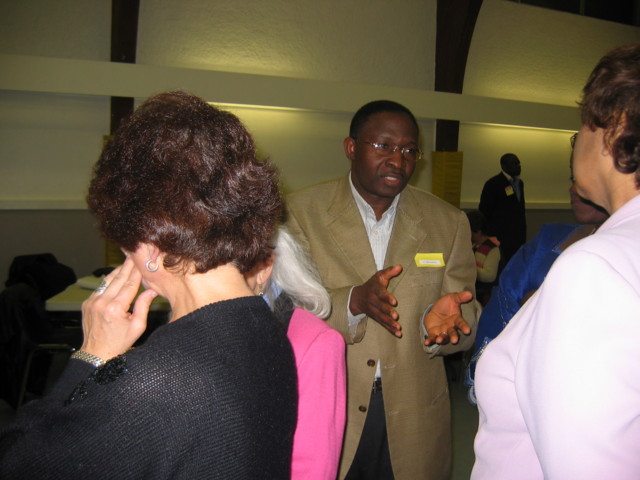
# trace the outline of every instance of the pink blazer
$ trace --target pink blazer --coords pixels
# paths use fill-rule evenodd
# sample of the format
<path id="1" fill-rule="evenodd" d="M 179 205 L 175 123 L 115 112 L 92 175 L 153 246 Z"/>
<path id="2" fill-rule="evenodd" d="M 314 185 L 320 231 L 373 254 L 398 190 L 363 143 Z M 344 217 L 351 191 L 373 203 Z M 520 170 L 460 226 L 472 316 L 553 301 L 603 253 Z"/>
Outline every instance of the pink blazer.
<path id="1" fill-rule="evenodd" d="M 293 443 L 292 470 L 291 478 L 295 480 L 336 479 L 346 418 L 346 381 L 345 348 L 343 337 L 323 321 L 305 310 L 295 308 L 289 325 L 287 335 L 293 348 L 298 374 L 298 420 Z"/>

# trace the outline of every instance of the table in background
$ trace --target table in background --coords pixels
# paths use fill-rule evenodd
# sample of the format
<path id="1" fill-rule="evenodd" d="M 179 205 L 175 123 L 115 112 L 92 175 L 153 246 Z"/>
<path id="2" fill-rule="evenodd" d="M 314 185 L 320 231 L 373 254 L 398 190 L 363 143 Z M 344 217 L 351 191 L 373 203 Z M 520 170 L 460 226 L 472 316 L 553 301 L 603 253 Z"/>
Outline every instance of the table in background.
<path id="1" fill-rule="evenodd" d="M 61 320 L 68 322 L 77 321 L 78 325 L 81 326 L 81 317 L 82 303 L 93 293 L 93 289 L 88 289 L 76 283 L 68 287 L 63 291 L 47 300 L 44 307 L 51 316 L 53 320 Z M 170 306 L 167 300 L 158 296 L 153 301 L 151 304 L 147 321 L 147 328 L 142 336 L 135 344 L 139 346 L 154 330 L 168 321 L 170 310 Z M 84 277 L 78 281 L 82 284 L 90 284 L 95 283 L 96 287 L 100 283 L 101 279 L 96 277 L 95 280 L 86 281 L 88 277 Z"/>
<path id="2" fill-rule="evenodd" d="M 93 292 L 93 290 L 85 288 L 77 284 L 72 284 L 63 291 L 47 300 L 45 304 L 45 309 L 49 312 L 81 312 L 82 304 Z M 170 312 L 170 306 L 166 299 L 157 296 L 153 301 L 150 307 L 150 311 L 155 312 Z"/>

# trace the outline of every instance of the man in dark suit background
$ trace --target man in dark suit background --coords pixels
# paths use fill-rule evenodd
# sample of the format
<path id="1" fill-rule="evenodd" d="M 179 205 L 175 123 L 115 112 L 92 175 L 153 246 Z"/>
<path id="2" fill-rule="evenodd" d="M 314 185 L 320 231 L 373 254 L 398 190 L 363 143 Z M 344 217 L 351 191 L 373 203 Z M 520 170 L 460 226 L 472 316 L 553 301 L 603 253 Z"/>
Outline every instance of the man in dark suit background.
<path id="1" fill-rule="evenodd" d="M 522 244 L 526 243 L 526 228 L 525 205 L 524 184 L 520 178 L 521 166 L 519 158 L 514 153 L 505 153 L 500 160 L 502 172 L 486 181 L 481 194 L 479 209 L 487 219 L 489 234 L 497 237 L 500 242 L 502 258 L 501 264 L 505 265 Z"/>

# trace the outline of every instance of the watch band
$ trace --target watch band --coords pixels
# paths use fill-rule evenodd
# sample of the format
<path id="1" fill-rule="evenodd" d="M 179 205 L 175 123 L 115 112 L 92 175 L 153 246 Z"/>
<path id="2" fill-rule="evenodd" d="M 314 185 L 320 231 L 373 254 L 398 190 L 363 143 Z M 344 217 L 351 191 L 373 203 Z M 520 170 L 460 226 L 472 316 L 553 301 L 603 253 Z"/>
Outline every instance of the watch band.
<path id="1" fill-rule="evenodd" d="M 75 358 L 91 364 L 96 367 L 100 367 L 106 363 L 103 359 L 94 355 L 81 350 L 78 350 L 71 355 L 71 358 Z"/>

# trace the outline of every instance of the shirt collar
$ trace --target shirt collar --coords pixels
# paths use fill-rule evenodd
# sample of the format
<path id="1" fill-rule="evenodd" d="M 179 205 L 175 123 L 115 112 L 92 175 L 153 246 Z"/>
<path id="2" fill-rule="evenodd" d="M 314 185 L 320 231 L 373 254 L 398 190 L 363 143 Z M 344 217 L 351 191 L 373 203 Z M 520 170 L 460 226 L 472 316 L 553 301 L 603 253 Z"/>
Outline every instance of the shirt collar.
<path id="1" fill-rule="evenodd" d="M 501 170 L 502 174 L 510 181 L 508 182 L 513 182 L 514 178 L 516 180 L 520 178 L 518 177 L 513 177 L 508 174 L 503 170 Z"/>
<path id="2" fill-rule="evenodd" d="M 360 212 L 364 220 L 368 219 L 373 219 L 373 223 L 377 223 L 376 216 L 374 210 L 359 193 L 353 184 L 351 177 L 351 171 L 349 177 L 349 183 L 353 197 Z M 390 217 L 394 218 L 400 194 L 396 195 L 388 209 L 383 213 L 380 222 L 381 222 Z"/>

